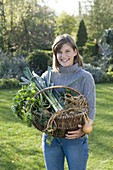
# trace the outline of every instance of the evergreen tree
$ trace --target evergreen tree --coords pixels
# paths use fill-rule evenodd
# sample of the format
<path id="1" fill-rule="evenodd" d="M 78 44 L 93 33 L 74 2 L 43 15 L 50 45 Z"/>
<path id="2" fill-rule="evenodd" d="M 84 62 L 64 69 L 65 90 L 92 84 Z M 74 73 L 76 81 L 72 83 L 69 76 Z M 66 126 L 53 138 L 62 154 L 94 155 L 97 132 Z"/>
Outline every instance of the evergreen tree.
<path id="1" fill-rule="evenodd" d="M 78 47 L 80 47 L 84 46 L 87 41 L 88 37 L 86 28 L 83 18 L 80 22 L 78 31 L 77 36 L 77 41 L 76 42 Z"/>

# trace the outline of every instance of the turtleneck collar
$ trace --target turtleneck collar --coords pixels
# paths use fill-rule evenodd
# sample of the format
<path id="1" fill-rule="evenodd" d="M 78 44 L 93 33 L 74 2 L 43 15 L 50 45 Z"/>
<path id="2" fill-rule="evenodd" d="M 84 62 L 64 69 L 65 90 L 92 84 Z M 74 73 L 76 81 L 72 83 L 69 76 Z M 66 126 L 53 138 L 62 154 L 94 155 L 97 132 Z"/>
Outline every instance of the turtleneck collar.
<path id="1" fill-rule="evenodd" d="M 60 65 L 59 69 L 59 73 L 64 74 L 71 74 L 75 72 L 79 72 L 77 71 L 81 70 L 81 67 L 77 65 L 79 64 L 77 63 L 71 66 L 64 67 Z"/>

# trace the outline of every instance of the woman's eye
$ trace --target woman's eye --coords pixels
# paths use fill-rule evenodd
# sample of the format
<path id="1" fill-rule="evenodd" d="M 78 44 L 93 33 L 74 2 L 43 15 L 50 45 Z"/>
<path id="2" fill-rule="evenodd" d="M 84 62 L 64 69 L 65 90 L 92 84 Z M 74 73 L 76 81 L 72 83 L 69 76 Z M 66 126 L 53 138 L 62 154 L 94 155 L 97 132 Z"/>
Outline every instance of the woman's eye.
<path id="1" fill-rule="evenodd" d="M 66 50 L 65 52 L 60 51 L 56 54 L 60 54 L 61 56 L 62 53 L 66 53 L 65 54 L 70 52 L 70 50 Z"/>
<path id="2" fill-rule="evenodd" d="M 71 51 L 67 50 L 66 53 L 67 53 Z"/>

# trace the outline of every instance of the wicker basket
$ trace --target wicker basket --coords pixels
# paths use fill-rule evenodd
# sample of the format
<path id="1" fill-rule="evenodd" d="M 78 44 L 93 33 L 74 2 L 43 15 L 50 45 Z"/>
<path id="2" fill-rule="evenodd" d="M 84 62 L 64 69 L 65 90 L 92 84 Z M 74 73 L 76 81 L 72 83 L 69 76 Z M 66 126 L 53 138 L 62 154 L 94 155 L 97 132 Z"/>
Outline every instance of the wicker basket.
<path id="1" fill-rule="evenodd" d="M 50 86 L 52 87 L 48 87 L 36 93 L 35 98 L 37 98 L 38 97 L 46 91 L 51 90 L 55 90 L 60 89 L 62 92 L 63 110 L 58 110 L 57 112 L 53 112 L 51 109 L 51 107 L 46 107 L 42 115 L 41 113 L 37 114 L 36 109 L 35 111 L 33 110 L 32 112 L 34 116 L 33 123 L 34 126 L 39 130 L 55 137 L 64 138 L 67 131 L 71 131 L 79 129 L 78 128 L 78 124 L 84 125 L 85 121 L 85 117 L 87 117 L 89 112 L 89 110 L 88 105 L 84 96 L 77 91 L 72 88 L 65 86 Z M 46 121 L 41 121 L 45 118 Z M 61 99 L 57 100 L 60 101 L 60 100 Z"/>

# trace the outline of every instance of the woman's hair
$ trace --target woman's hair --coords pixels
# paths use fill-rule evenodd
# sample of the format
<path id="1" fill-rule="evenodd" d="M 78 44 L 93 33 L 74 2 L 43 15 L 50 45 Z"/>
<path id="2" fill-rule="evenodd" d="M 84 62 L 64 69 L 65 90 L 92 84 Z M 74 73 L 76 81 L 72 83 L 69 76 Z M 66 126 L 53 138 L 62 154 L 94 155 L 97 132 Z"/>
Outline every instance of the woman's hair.
<path id="1" fill-rule="evenodd" d="M 77 56 L 76 54 L 73 65 L 74 63 L 78 63 L 79 66 L 83 66 L 83 60 L 81 55 L 80 55 L 76 44 L 71 36 L 67 34 L 62 34 L 64 35 L 61 35 L 57 37 L 56 38 L 52 46 L 53 56 L 53 70 L 58 71 L 59 69 L 59 63 L 57 59 L 57 54 L 65 43 L 66 44 L 70 45 L 70 47 L 72 47 L 74 51 L 76 48 L 77 52 Z"/>

